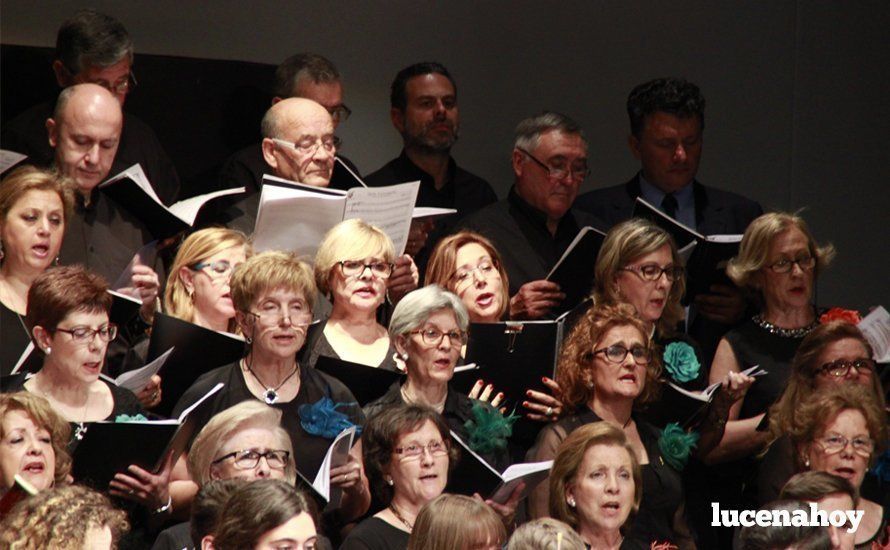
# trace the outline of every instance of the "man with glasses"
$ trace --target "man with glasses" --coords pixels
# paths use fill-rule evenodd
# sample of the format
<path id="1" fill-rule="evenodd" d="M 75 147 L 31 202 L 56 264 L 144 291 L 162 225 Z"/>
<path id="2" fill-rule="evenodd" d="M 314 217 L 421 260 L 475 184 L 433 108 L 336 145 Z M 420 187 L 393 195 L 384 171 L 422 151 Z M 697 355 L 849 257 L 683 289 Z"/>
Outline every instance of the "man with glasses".
<path id="1" fill-rule="evenodd" d="M 705 186 L 695 179 L 702 154 L 705 100 L 697 85 L 680 78 L 660 78 L 637 85 L 628 95 L 627 106 L 631 132 L 628 138 L 629 149 L 641 165 L 640 171 L 627 183 L 585 193 L 578 198 L 577 207 L 601 218 L 610 227 L 631 217 L 636 198 L 641 197 L 682 223 L 703 234 L 741 234 L 753 220 L 764 212 L 759 204 L 737 194 Z M 730 328 L 741 320 L 747 306 L 738 288 L 728 285 L 714 285 L 711 293 L 697 296 L 689 330 L 702 346 L 706 361 L 710 362 L 720 337 Z"/>
<path id="2" fill-rule="evenodd" d="M 460 123 L 456 84 L 446 68 L 437 62 L 423 62 L 404 68 L 396 75 L 391 88 L 391 122 L 402 137 L 404 145 L 400 155 L 367 177 L 365 181 L 370 187 L 421 180 L 416 202 L 417 206 L 452 208 L 458 210 L 457 215 L 441 220 L 435 226 L 431 221 L 413 223 L 406 251 L 414 257 L 423 251 L 420 258 L 415 258 L 419 265 L 425 265 L 425 258 L 436 242 L 458 219 L 497 201 L 497 195 L 487 181 L 459 167 L 451 155 L 451 150 L 458 138 Z"/>
<path id="3" fill-rule="evenodd" d="M 565 297 L 556 283 L 544 280 L 584 225 L 602 229 L 604 224 L 593 216 L 573 208 L 578 189 L 588 175 L 587 140 L 580 125 L 565 115 L 553 112 L 545 112 L 518 123 L 511 163 L 516 181 L 507 198 L 475 213 L 459 224 L 463 228 L 471 229 L 483 234 L 492 241 L 500 254 L 509 277 L 511 298 L 508 312 L 511 319 L 533 319 L 550 317 L 554 308 L 560 305 Z"/>
<path id="4" fill-rule="evenodd" d="M 133 43 L 125 27 L 113 17 L 91 10 L 81 10 L 63 24 L 58 30 L 55 57 L 52 67 L 59 85 L 63 89 L 76 84 L 91 83 L 99 85 L 110 91 L 123 107 L 127 95 L 137 86 L 133 70 Z M 163 203 L 172 204 L 179 194 L 180 182 L 174 167 L 151 128 L 133 115 L 125 113 L 118 148 L 109 172 L 113 176 L 138 162 L 141 166 Z M 5 124 L 2 133 L 2 148 L 26 154 L 33 164 L 51 165 L 54 154 L 46 139 L 46 122 L 52 115 L 54 102 L 36 105 Z"/>

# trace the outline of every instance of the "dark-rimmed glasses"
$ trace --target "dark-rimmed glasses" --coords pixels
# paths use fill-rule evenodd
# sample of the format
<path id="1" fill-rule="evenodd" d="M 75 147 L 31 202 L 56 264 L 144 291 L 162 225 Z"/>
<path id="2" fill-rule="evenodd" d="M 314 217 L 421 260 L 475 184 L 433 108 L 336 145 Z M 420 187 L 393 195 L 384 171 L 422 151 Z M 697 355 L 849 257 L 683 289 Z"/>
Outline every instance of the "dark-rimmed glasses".
<path id="1" fill-rule="evenodd" d="M 271 469 L 281 470 L 285 469 L 289 461 L 290 452 L 285 450 L 272 450 L 260 451 L 256 449 L 248 449 L 246 450 L 240 450 L 229 453 L 213 461 L 212 464 L 217 464 L 230 458 L 234 458 L 233 463 L 236 469 L 244 470 L 248 470 L 256 468 L 260 459 L 265 457 L 268 465 Z"/>
<path id="2" fill-rule="evenodd" d="M 337 262 L 340 266 L 342 274 L 346 277 L 359 277 L 368 268 L 374 276 L 383 279 L 389 278 L 393 271 L 394 267 L 392 263 L 382 262 L 378 262 L 366 263 L 360 260 L 347 260 Z"/>
<path id="3" fill-rule="evenodd" d="M 91 342 L 97 334 L 100 339 L 107 343 L 115 339 L 118 333 L 118 326 L 112 323 L 106 325 L 95 329 L 89 327 L 81 326 L 75 327 L 71 329 L 67 329 L 56 327 L 55 331 L 66 333 L 71 335 L 73 341 L 80 343 L 84 343 Z"/>
<path id="4" fill-rule="evenodd" d="M 795 264 L 799 266 L 802 271 L 806 271 L 813 268 L 816 263 L 816 258 L 811 255 L 807 255 L 803 256 L 800 256 L 794 259 L 783 258 L 767 266 L 775 273 L 786 273 L 790 272 Z"/>
<path id="5" fill-rule="evenodd" d="M 224 278 L 230 276 L 235 266 L 234 266 L 227 260 L 216 260 L 218 261 L 210 262 L 206 261 L 195 263 L 189 267 L 194 271 L 204 271 L 206 267 L 210 269 L 204 272 L 212 278 Z"/>
<path id="6" fill-rule="evenodd" d="M 555 180 L 561 180 L 568 177 L 576 181 L 584 181 L 590 174 L 590 170 L 585 164 L 583 167 L 559 166 L 549 166 L 539 159 L 523 148 L 517 146 L 517 149 L 527 156 L 542 168 L 548 172 L 549 177 Z"/>
<path id="7" fill-rule="evenodd" d="M 420 329 L 412 331 L 408 334 L 420 334 L 423 342 L 430 346 L 437 346 L 442 342 L 444 337 L 447 336 L 452 344 L 456 342 L 462 345 L 467 343 L 468 336 L 466 332 L 458 330 L 445 332 L 434 328 L 429 328 L 425 329 Z"/>
<path id="8" fill-rule="evenodd" d="M 592 352 L 592 356 L 602 353 L 608 361 L 617 364 L 623 363 L 628 354 L 631 354 L 634 362 L 638 365 L 647 365 L 651 360 L 651 353 L 650 349 L 643 346 L 634 346 L 629 349 L 621 344 L 615 344 Z"/>
<path id="9" fill-rule="evenodd" d="M 647 264 L 640 266 L 627 266 L 620 269 L 623 271 L 628 271 L 636 274 L 642 279 L 646 281 L 652 282 L 656 281 L 664 274 L 670 282 L 674 282 L 680 279 L 686 271 L 682 266 L 673 266 L 661 267 L 655 264 Z"/>
<path id="10" fill-rule="evenodd" d="M 851 368 L 855 368 L 858 374 L 874 372 L 875 364 L 871 359 L 863 358 L 859 359 L 851 360 L 839 359 L 825 364 L 820 367 L 820 371 L 832 376 L 839 378 L 847 375 Z"/>
<path id="11" fill-rule="evenodd" d="M 352 112 L 350 108 L 345 104 L 341 104 L 336 106 L 332 108 L 327 109 L 333 120 L 337 124 L 346 121 L 350 116 Z"/>

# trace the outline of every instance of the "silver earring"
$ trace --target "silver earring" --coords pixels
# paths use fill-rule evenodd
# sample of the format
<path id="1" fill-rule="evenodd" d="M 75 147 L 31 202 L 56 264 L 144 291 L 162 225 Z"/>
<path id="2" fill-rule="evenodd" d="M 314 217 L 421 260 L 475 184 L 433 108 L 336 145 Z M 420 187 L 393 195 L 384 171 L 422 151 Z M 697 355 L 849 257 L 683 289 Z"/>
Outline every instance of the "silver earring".
<path id="1" fill-rule="evenodd" d="M 59 266 L 60 264 L 60 257 L 58 256 L 56 256 L 53 262 L 53 266 Z"/>
<path id="2" fill-rule="evenodd" d="M 809 458 L 806 458 L 805 461 L 805 467 L 808 468 L 810 467 L 810 462 Z"/>
<path id="3" fill-rule="evenodd" d="M 49 355 L 51 352 L 51 347 L 47 346 L 44 351 L 45 355 Z"/>
<path id="4" fill-rule="evenodd" d="M 388 478 L 387 477 L 386 482 L 389 486 L 393 486 L 394 483 L 392 478 Z"/>
<path id="5" fill-rule="evenodd" d="M 575 508 L 576 506 L 576 502 L 574 498 L 570 496 L 567 501 L 570 507 Z"/>

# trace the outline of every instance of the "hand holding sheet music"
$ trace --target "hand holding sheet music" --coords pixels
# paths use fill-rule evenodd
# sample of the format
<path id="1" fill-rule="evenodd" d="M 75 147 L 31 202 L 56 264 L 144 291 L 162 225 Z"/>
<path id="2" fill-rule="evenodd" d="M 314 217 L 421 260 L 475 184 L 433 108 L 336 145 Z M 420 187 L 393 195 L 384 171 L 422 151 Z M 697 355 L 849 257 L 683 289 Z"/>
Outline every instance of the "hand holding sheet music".
<path id="1" fill-rule="evenodd" d="M 356 463 L 349 465 L 349 453 L 355 440 L 356 426 L 351 426 L 340 433 L 334 440 L 327 452 L 320 468 L 312 484 L 313 488 L 328 502 L 330 507 L 335 508 L 339 506 L 344 485 L 353 485 L 361 482 L 359 471 L 361 467 Z M 338 483 L 332 487 L 332 479 L 337 479 Z"/>

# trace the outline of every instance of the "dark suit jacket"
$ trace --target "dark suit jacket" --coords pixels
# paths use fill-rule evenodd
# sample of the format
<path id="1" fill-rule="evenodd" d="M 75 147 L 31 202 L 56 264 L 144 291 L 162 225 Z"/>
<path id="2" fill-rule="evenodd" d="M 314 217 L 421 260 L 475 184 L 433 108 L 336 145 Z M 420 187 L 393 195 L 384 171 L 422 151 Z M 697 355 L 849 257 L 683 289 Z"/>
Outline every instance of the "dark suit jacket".
<path id="1" fill-rule="evenodd" d="M 704 235 L 723 234 L 741 234 L 753 220 L 763 213 L 762 207 L 756 202 L 737 194 L 710 187 L 706 187 L 696 180 L 693 184 L 696 212 L 696 230 Z M 609 227 L 631 218 L 635 200 L 642 193 L 638 174 L 625 184 L 594 190 L 577 197 L 573 207 L 593 214 L 605 222 Z"/>

